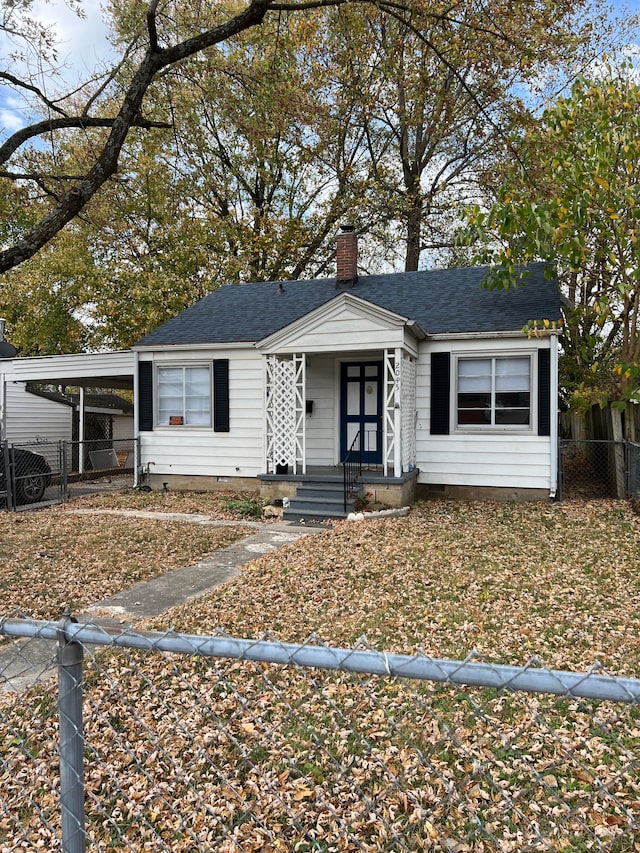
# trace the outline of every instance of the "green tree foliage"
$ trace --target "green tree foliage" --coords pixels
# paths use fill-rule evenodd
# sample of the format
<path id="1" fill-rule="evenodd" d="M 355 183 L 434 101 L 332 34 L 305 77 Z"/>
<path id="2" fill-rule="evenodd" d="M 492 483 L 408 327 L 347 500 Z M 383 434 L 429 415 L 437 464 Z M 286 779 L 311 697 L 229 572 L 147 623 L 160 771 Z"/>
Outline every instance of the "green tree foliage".
<path id="1" fill-rule="evenodd" d="M 565 296 L 562 377 L 566 390 L 577 399 L 599 401 L 625 399 L 635 390 L 640 364 L 640 338 L 638 326 L 640 267 L 640 88 L 623 68 L 619 74 L 609 67 L 596 79 L 578 78 L 567 97 L 559 99 L 516 144 L 521 165 L 510 172 L 493 207 L 488 212 L 476 207 L 471 214 L 472 233 L 488 246 L 479 256 L 497 265 L 493 279 L 498 286 L 509 287 L 515 283 L 515 263 L 544 259 L 555 266 Z"/>
<path id="2" fill-rule="evenodd" d="M 15 171 L 0 173 L 3 243 L 27 258 L 5 275 L 0 309 L 10 320 L 10 334 L 23 353 L 92 347 L 125 347 L 221 283 L 331 275 L 336 226 L 352 216 L 363 234 L 363 266 L 371 271 L 403 261 L 409 270 L 423 262 L 424 254 L 448 245 L 464 200 L 475 191 L 477 175 L 504 155 L 506 130 L 525 113 L 515 87 L 569 60 L 587 36 L 577 35 L 572 14 L 581 5 L 565 0 L 531 0 L 517 5 L 501 0 L 445 6 L 425 0 L 396 3 L 276 3 L 269 0 L 197 5 L 113 1 L 114 43 L 123 56 L 104 89 L 89 88 L 55 105 L 50 148 L 26 148 L 26 136 L 0 148 Z M 54 225 L 51 241 L 42 243 L 41 225 Z M 60 329 L 57 342 L 36 330 L 55 329 Z M 134 116 L 127 99 L 134 96 L 140 108 Z"/>

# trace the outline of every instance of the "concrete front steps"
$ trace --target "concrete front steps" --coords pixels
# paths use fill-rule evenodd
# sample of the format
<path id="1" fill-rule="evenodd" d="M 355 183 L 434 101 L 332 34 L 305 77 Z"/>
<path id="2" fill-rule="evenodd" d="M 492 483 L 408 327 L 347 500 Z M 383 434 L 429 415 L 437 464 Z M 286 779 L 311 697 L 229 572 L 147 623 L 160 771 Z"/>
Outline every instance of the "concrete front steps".
<path id="1" fill-rule="evenodd" d="M 318 522 L 334 519 L 345 518 L 348 513 L 353 511 L 354 499 L 350 499 L 347 504 L 347 512 L 344 511 L 344 493 L 343 478 L 341 474 L 327 474 L 323 475 L 305 477 L 304 481 L 296 487 L 296 496 L 290 499 L 289 506 L 283 511 L 283 520 L 293 521 Z"/>

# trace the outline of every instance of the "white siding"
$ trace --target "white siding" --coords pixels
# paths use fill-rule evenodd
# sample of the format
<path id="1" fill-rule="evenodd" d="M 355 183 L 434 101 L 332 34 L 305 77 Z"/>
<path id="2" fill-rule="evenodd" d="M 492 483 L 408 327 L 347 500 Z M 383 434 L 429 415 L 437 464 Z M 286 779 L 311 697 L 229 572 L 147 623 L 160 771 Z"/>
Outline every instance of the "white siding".
<path id="1" fill-rule="evenodd" d="M 351 353 L 359 355 L 362 351 L 370 349 L 373 345 L 377 347 L 393 348 L 405 345 L 412 351 L 415 346 L 413 335 L 407 333 L 406 319 L 366 303 L 346 293 L 335 300 L 317 309 L 284 329 L 260 342 L 260 348 L 267 352 L 286 353 L 300 352 L 311 353 Z"/>
<path id="2" fill-rule="evenodd" d="M 377 347 L 394 347 L 402 344 L 404 339 L 403 328 L 396 325 L 392 327 L 388 324 L 381 323 L 378 318 L 363 316 L 348 305 L 315 328 L 306 330 L 294 341 L 289 344 L 289 349 L 293 351 L 316 352 L 335 352 L 336 350 L 357 352 L 371 347 L 373 341 Z"/>
<path id="3" fill-rule="evenodd" d="M 306 446 L 307 466 L 330 466 L 335 463 L 336 447 L 336 376 L 335 359 L 329 357 L 311 356 L 306 374 L 307 382 L 307 400 L 313 400 L 313 413 L 306 416 Z"/>
<path id="4" fill-rule="evenodd" d="M 25 383 L 8 381 L 5 390 L 5 430 L 6 440 L 13 443 L 27 443 L 66 440 L 70 441 L 72 437 L 72 407 L 28 392 Z"/>
<path id="5" fill-rule="evenodd" d="M 229 358 L 230 429 L 228 433 L 214 432 L 213 428 L 156 427 L 153 432 L 140 432 L 142 465 L 150 464 L 151 474 L 166 474 L 234 477 L 254 477 L 265 471 L 264 452 L 264 417 L 263 364 L 262 357 L 253 351 L 213 351 L 199 350 L 194 353 L 167 352 L 154 354 L 155 363 L 187 363 L 192 360 L 201 362 L 218 358 Z"/>
<path id="6" fill-rule="evenodd" d="M 537 391 L 536 358 L 532 359 L 534 369 L 532 403 L 532 418 L 535 429 L 526 432 L 480 433 L 452 431 L 451 435 L 430 435 L 430 352 L 443 351 L 466 355 L 536 352 L 537 348 L 548 347 L 548 341 L 531 341 L 523 337 L 514 339 L 442 341 L 422 343 L 417 368 L 417 414 L 416 463 L 420 471 L 418 481 L 427 484 L 544 489 L 549 489 L 551 484 L 551 437 L 536 435 Z M 454 392 L 454 368 L 452 360 L 452 409 L 450 416 L 453 420 Z"/>
<path id="7" fill-rule="evenodd" d="M 132 415 L 115 415 L 112 420 L 113 428 L 113 439 L 118 440 L 131 439 L 134 434 L 134 420 Z"/>

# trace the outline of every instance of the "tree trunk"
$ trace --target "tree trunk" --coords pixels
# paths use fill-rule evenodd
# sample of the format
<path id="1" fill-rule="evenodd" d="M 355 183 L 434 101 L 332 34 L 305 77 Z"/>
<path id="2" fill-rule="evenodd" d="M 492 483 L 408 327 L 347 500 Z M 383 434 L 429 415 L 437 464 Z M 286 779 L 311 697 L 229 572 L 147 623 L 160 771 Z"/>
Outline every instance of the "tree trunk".
<path id="1" fill-rule="evenodd" d="M 405 261 L 405 271 L 417 271 L 419 266 L 421 241 L 422 211 L 422 205 L 419 197 L 413 197 L 407 218 L 407 245 Z"/>

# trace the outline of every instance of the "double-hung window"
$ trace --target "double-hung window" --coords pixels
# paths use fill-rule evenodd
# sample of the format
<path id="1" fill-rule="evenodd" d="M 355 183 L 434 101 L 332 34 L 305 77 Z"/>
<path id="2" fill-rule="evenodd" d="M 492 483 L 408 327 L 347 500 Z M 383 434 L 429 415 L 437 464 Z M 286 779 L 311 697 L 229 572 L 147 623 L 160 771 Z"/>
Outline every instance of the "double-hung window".
<path id="1" fill-rule="evenodd" d="M 457 426 L 463 429 L 472 428 L 505 428 L 526 429 L 531 427 L 531 395 L 532 391 L 531 358 L 527 356 L 457 357 Z"/>
<path id="2" fill-rule="evenodd" d="M 211 426 L 211 412 L 212 386 L 210 365 L 198 365 L 194 366 L 158 366 L 156 379 L 157 397 L 156 419 L 158 425 Z"/>

